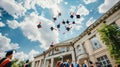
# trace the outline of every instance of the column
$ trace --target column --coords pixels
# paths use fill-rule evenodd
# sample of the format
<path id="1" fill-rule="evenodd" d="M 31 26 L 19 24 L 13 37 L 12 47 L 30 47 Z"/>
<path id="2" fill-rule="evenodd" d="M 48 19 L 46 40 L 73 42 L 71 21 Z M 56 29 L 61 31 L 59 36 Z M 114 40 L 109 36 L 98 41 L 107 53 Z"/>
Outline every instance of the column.
<path id="1" fill-rule="evenodd" d="M 54 62 L 54 58 L 51 58 L 51 67 L 53 67 Z"/>
<path id="2" fill-rule="evenodd" d="M 74 65 L 76 63 L 75 58 L 74 52 L 72 50 L 72 61 Z"/>
<path id="3" fill-rule="evenodd" d="M 41 60 L 39 60 L 39 64 L 38 67 L 40 67 L 41 63 Z"/>
<path id="4" fill-rule="evenodd" d="M 44 63 L 43 67 L 46 67 L 46 59 L 44 59 Z"/>

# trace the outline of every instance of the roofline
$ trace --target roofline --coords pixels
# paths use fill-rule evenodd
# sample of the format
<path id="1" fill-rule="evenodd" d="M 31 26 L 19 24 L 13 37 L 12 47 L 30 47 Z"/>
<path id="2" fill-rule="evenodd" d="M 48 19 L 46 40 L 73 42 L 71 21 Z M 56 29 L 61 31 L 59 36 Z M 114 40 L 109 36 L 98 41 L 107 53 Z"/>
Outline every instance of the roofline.
<path id="1" fill-rule="evenodd" d="M 120 2 L 119 0 L 116 4 L 105 13 L 98 19 L 91 25 L 88 27 L 86 27 L 88 28 L 79 35 L 79 39 L 81 39 L 84 35 L 88 34 L 91 30 L 100 24 L 100 23 L 105 22 L 105 18 L 106 19 L 120 9 Z"/>

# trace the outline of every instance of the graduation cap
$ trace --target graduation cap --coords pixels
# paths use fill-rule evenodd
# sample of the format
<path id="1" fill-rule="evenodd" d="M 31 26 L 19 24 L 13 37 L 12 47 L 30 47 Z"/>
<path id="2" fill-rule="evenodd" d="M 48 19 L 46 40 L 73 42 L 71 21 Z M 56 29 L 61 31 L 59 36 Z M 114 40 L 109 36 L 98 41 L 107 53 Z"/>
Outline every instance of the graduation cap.
<path id="1" fill-rule="evenodd" d="M 65 24 L 65 21 L 63 19 L 62 24 Z"/>
<path id="2" fill-rule="evenodd" d="M 16 50 L 7 50 L 9 51 L 4 51 L 6 52 L 6 56 L 12 55 L 15 51 L 16 53 Z"/>
<path id="3" fill-rule="evenodd" d="M 70 18 L 74 18 L 74 16 L 72 15 L 70 15 Z"/>
<path id="4" fill-rule="evenodd" d="M 80 18 L 80 15 L 76 15 L 76 18 Z"/>
<path id="5" fill-rule="evenodd" d="M 68 27 L 66 27 L 66 30 L 69 31 L 71 29 Z"/>
<path id="6" fill-rule="evenodd" d="M 66 23 L 69 24 L 69 21 L 67 19 Z"/>
<path id="7" fill-rule="evenodd" d="M 42 27 L 41 24 L 38 24 L 37 27 L 40 28 Z"/>
<path id="8" fill-rule="evenodd" d="M 52 32 L 54 29 L 53 27 L 50 28 Z"/>
<path id="9" fill-rule="evenodd" d="M 58 16 L 61 16 L 61 13 L 59 11 Z"/>
<path id="10" fill-rule="evenodd" d="M 53 20 L 56 21 L 58 19 L 55 17 L 53 17 Z"/>
<path id="11" fill-rule="evenodd" d="M 73 21 L 72 24 L 75 24 L 75 21 Z"/>
<path id="12" fill-rule="evenodd" d="M 58 23 L 57 28 L 60 28 L 60 24 L 59 25 Z"/>

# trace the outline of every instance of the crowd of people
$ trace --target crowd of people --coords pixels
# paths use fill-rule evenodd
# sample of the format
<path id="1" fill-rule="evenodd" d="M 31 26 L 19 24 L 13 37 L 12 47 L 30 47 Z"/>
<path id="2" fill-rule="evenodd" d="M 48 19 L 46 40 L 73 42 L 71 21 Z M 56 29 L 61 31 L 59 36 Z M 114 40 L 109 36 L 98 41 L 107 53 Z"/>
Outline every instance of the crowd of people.
<path id="1" fill-rule="evenodd" d="M 8 50 L 4 58 L 1 58 L 0 56 L 0 67 L 12 67 L 12 61 L 11 60 L 13 56 L 13 52 L 15 51 L 11 50 L 9 52 Z M 24 65 L 24 67 L 30 67 L 29 61 L 28 59 Z"/>
<path id="2" fill-rule="evenodd" d="M 61 57 L 60 61 L 57 62 L 56 67 L 114 67 L 111 65 L 110 64 L 106 66 L 102 66 L 99 62 L 94 63 L 91 61 L 87 62 L 86 59 L 83 64 L 81 64 L 80 66 L 79 61 L 76 63 L 69 62 L 71 61 L 69 60 L 68 58 L 66 62 L 62 62 L 62 58 Z M 115 67 L 120 67 L 120 65 L 115 65 L 117 66 L 113 66 Z"/>
<path id="3" fill-rule="evenodd" d="M 104 67 L 102 66 L 101 65 L 99 62 L 94 63 L 91 61 L 88 62 L 84 61 L 84 62 L 81 66 L 78 61 L 77 63 L 72 63 L 70 59 L 66 59 L 68 60 L 66 62 L 62 62 L 63 59 L 61 57 L 58 62 L 57 60 L 57 63 L 55 67 Z M 5 58 L 1 58 L 0 56 L 0 67 L 12 67 L 12 61 L 11 60 L 13 56 L 13 51 L 8 51 L 5 56 Z M 24 67 L 30 67 L 29 61 L 28 59 L 24 65 Z M 109 66 L 105 66 L 108 67 L 113 67 L 111 65 L 107 65 Z M 113 66 L 116 67 L 120 67 L 120 65 L 116 65 L 118 66 Z"/>
<path id="4" fill-rule="evenodd" d="M 69 58 L 66 62 L 58 61 L 56 65 L 56 67 L 102 67 L 97 61 L 95 65 L 94 65 L 92 61 L 89 61 L 89 64 L 86 64 L 86 60 L 81 66 L 79 63 L 78 61 L 78 63 L 74 63 L 70 62 Z"/>

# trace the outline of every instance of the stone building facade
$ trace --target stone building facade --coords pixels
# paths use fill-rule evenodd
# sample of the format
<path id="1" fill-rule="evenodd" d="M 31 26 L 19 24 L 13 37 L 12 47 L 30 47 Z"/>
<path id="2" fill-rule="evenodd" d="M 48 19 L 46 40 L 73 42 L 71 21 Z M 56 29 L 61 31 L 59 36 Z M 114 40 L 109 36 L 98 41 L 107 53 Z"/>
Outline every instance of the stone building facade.
<path id="1" fill-rule="evenodd" d="M 63 58 L 62 62 L 66 62 L 67 59 L 70 59 L 71 61 L 71 62 L 75 63 L 75 61 L 79 61 L 77 62 L 82 65 L 86 59 L 86 64 L 90 65 L 88 63 L 89 59 L 90 60 L 94 63 L 99 61 L 101 63 L 102 67 L 104 67 L 108 65 L 110 65 L 114 66 L 115 62 L 113 58 L 111 58 L 106 46 L 100 39 L 100 36 L 98 32 L 97 31 L 102 25 L 104 23 L 109 25 L 110 24 L 117 24 L 120 28 L 120 1 L 117 3 L 109 10 L 102 16 L 97 20 L 90 26 L 81 34 L 77 37 L 60 43 L 54 45 L 54 46 L 52 45 L 49 49 L 45 51 L 41 54 L 35 57 L 33 58 L 35 58 L 33 62 L 33 67 L 55 67 L 57 61 L 59 61 L 59 57 Z"/>

